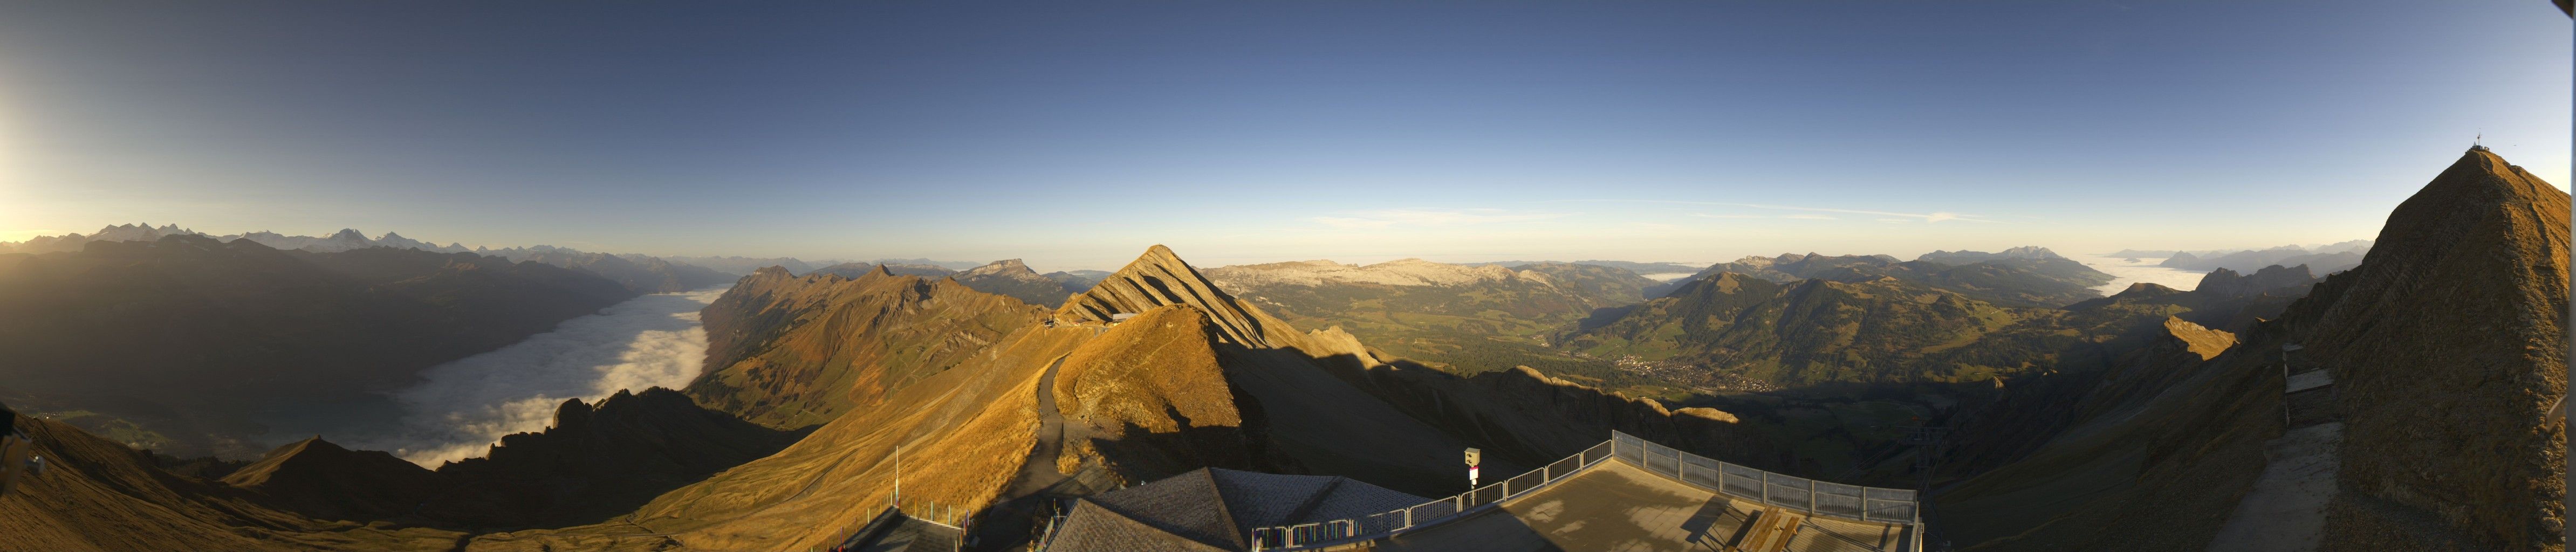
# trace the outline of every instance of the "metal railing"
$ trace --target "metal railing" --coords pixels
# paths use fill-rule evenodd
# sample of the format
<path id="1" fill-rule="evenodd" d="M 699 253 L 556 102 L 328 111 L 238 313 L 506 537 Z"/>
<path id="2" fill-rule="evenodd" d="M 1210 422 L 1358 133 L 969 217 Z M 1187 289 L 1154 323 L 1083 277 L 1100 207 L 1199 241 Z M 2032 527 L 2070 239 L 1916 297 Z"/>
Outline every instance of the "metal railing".
<path id="1" fill-rule="evenodd" d="M 1917 505 L 1916 491 L 1909 489 L 1877 488 L 1833 483 L 1775 473 L 1702 457 L 1614 431 L 1611 443 L 1618 457 L 1646 469 L 1710 491 L 1752 500 L 1771 506 L 1801 510 L 1809 514 L 1866 522 L 1910 524 L 1914 522 Z"/>
<path id="2" fill-rule="evenodd" d="M 1836 484 L 1770 472 L 1687 453 L 1614 430 L 1610 440 L 1535 470 L 1459 494 L 1406 508 L 1359 517 L 1254 529 L 1249 533 L 1251 550 L 1284 550 L 1319 547 L 1381 537 L 1447 522 L 1487 509 L 1506 499 L 1531 492 L 1578 473 L 1595 464 L 1614 458 L 1709 491 L 1821 516 L 1875 523 L 1919 525 L 1916 490 Z"/>
<path id="3" fill-rule="evenodd" d="M 1462 493 L 1405 508 L 1358 517 L 1255 529 L 1249 534 L 1252 551 L 1305 548 L 1385 535 L 1434 525 L 1485 509 L 1507 498 L 1527 493 L 1577 473 L 1583 468 L 1613 458 L 1612 443 L 1606 442 L 1535 470 Z"/>

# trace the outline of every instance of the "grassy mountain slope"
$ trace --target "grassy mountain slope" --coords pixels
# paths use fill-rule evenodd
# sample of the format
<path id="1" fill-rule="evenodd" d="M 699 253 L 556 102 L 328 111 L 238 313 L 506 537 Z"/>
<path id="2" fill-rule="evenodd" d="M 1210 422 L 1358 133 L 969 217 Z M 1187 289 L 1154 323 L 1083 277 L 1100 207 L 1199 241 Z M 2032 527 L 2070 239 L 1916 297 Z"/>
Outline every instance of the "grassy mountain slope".
<path id="1" fill-rule="evenodd" d="M 877 268 L 853 280 L 822 272 L 795 278 L 782 270 L 763 269 L 746 278 L 702 312 L 709 335 L 709 369 L 687 391 L 705 404 L 772 427 L 787 428 L 821 424 L 863 405 L 875 404 L 891 391 L 948 368 L 990 346 L 1007 333 L 1036 322 L 1042 310 L 1010 298 L 979 292 L 947 279 L 898 276 Z"/>

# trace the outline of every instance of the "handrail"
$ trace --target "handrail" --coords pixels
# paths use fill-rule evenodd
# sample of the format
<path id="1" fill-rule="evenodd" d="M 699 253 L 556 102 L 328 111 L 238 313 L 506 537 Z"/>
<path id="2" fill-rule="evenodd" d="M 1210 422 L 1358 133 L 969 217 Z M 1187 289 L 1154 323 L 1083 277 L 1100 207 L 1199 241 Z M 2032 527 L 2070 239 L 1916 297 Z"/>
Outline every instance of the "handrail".
<path id="1" fill-rule="evenodd" d="M 1748 498 L 1769 506 L 1799 509 L 1809 514 L 1873 523 L 1911 524 L 1920 502 L 1916 490 L 1845 485 L 1792 476 L 1706 458 L 1614 431 L 1612 441 L 1621 459 L 1703 489 L 1742 498 Z"/>
<path id="2" fill-rule="evenodd" d="M 1359 517 L 1328 520 L 1294 525 L 1259 528 L 1251 531 L 1248 540 L 1253 551 L 1298 549 L 1332 545 L 1357 540 L 1371 539 L 1436 525 L 1482 511 L 1510 497 L 1529 493 L 1580 472 L 1584 468 L 1613 458 L 1610 442 L 1604 442 L 1576 454 L 1499 482 L 1472 489 L 1466 492 L 1404 508 Z M 1539 475 L 1538 481 L 1515 486 L 1514 481 L 1523 481 L 1533 474 Z M 1425 518 L 1416 513 L 1425 511 L 1437 512 Z"/>
<path id="3" fill-rule="evenodd" d="M 1307 549 L 1375 539 L 1445 523 L 1482 511 L 1512 497 L 1539 490 L 1601 462 L 1616 459 L 1705 490 L 1774 506 L 1799 509 L 1812 516 L 1921 527 L 1919 497 L 1915 490 L 1846 485 L 1801 478 L 1715 460 L 1674 449 L 1614 430 L 1610 439 L 1574 455 L 1499 482 L 1410 507 L 1370 515 L 1251 530 L 1247 540 L 1254 551 Z M 1428 518 L 1417 515 L 1423 511 L 1435 512 Z"/>

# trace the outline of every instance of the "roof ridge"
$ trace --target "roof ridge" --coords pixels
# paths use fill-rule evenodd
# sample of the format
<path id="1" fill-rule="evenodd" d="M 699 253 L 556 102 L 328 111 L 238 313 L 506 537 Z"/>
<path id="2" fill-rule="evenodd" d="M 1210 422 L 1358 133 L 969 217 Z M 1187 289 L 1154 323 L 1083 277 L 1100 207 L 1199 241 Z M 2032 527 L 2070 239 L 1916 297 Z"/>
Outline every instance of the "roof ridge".
<path id="1" fill-rule="evenodd" d="M 1238 549 L 1249 548 L 1249 543 L 1243 541 L 1247 532 L 1231 511 L 1224 488 L 1217 479 L 1214 467 L 1204 467 L 1196 471 L 1206 477 L 1209 491 L 1217 496 L 1214 505 L 1217 515 L 1225 527 L 1236 529 L 1226 535 L 1227 543 Z"/>
<path id="2" fill-rule="evenodd" d="M 1323 500 L 1349 478 L 1338 476 L 1334 476 L 1322 487 L 1286 515 L 1281 522 L 1290 524 L 1302 520 L 1311 513 L 1313 509 L 1321 504 Z"/>

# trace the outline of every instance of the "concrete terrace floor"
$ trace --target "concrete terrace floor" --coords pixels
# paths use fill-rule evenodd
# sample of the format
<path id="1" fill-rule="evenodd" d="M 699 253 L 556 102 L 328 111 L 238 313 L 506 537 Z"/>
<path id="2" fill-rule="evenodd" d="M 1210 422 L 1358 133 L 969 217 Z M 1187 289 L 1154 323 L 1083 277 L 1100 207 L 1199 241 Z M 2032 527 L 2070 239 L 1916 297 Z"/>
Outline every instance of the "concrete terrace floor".
<path id="1" fill-rule="evenodd" d="M 1373 543 L 1374 550 L 1414 552 L 1525 551 L 1719 551 L 1761 505 L 1712 492 L 1612 460 L 1540 490 L 1505 501 L 1500 508 Z M 1899 549 L 1902 527 L 1812 517 L 1786 551 L 1874 551 Z"/>

